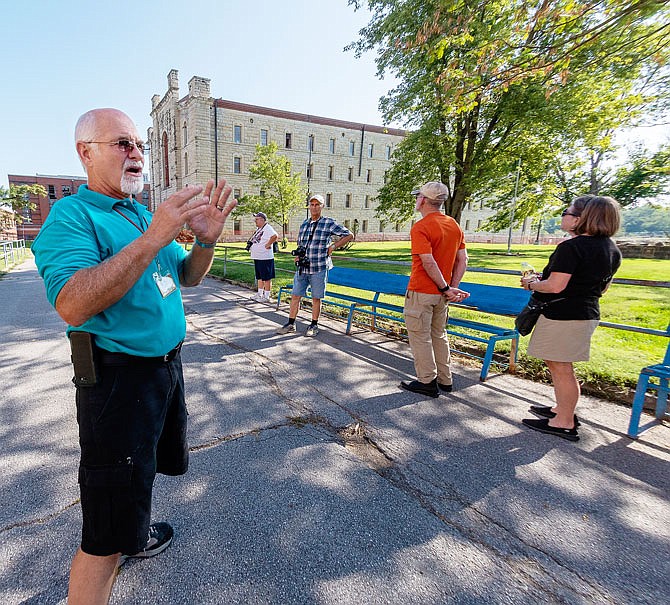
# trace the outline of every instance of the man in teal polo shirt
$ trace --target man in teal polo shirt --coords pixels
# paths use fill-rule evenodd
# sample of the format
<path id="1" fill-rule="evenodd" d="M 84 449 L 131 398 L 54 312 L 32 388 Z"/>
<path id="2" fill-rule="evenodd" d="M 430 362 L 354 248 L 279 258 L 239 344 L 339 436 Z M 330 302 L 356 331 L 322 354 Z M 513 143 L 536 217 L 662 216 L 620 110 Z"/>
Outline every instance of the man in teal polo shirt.
<path id="1" fill-rule="evenodd" d="M 187 471 L 186 412 L 180 350 L 186 327 L 180 288 L 199 284 L 211 266 L 215 244 L 235 203 L 224 180 L 203 186 L 186 187 L 163 202 L 153 215 L 131 197 L 143 190 L 144 146 L 130 117 L 115 109 L 95 109 L 81 116 L 75 128 L 76 149 L 89 181 L 74 195 L 60 200 L 53 207 L 32 247 L 50 302 L 67 324 L 73 352 L 81 457 L 79 476 L 83 521 L 81 545 L 72 562 L 68 598 L 70 605 L 108 603 L 118 563 L 129 556 L 146 557 L 161 553 L 171 542 L 174 530 L 166 523 L 150 523 L 152 488 L 156 472 L 177 476 Z M 186 223 L 197 237 L 189 254 L 173 240 Z"/>

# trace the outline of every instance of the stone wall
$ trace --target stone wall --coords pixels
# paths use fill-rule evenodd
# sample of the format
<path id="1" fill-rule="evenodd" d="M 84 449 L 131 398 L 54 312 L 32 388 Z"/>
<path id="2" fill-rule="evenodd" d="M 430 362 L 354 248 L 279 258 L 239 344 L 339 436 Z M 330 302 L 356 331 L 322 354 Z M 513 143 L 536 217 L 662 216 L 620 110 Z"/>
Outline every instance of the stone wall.
<path id="1" fill-rule="evenodd" d="M 624 258 L 645 258 L 666 260 L 670 259 L 670 242 L 653 240 L 648 242 L 628 242 L 623 240 L 616 242 L 621 251 Z"/>

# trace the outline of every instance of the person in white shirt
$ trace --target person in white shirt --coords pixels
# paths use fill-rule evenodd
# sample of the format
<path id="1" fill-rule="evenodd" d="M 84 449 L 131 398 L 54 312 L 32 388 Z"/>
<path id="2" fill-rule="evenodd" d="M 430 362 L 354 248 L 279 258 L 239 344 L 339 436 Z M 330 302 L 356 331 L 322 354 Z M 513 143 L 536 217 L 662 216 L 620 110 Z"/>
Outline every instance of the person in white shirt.
<path id="1" fill-rule="evenodd" d="M 261 211 L 253 215 L 257 229 L 247 244 L 251 244 L 249 250 L 255 266 L 255 275 L 258 285 L 258 292 L 250 298 L 256 302 L 269 302 L 272 284 L 272 280 L 275 276 L 273 244 L 277 241 L 278 235 L 274 228 L 267 221 L 267 215 Z"/>

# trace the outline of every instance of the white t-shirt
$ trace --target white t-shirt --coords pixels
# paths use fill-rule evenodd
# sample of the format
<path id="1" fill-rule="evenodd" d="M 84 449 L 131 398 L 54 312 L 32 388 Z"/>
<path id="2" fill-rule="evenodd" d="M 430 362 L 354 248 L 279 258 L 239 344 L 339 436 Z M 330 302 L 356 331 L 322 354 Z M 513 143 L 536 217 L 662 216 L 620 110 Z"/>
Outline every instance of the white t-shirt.
<path id="1" fill-rule="evenodd" d="M 270 224 L 266 222 L 264 226 L 257 230 L 250 239 L 253 242 L 250 251 L 252 260 L 264 260 L 273 259 L 274 257 L 272 246 L 267 250 L 265 246 L 271 237 L 278 234 Z"/>

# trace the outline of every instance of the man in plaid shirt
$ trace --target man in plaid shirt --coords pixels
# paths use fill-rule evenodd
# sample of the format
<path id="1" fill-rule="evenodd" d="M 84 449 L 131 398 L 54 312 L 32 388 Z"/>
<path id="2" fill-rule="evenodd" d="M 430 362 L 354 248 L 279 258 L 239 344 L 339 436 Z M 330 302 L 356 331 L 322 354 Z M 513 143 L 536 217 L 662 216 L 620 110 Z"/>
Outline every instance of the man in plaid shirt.
<path id="1" fill-rule="evenodd" d="M 304 248 L 304 254 L 295 256 L 297 270 L 294 279 L 288 322 L 277 330 L 278 334 L 296 333 L 295 320 L 298 314 L 301 298 L 306 295 L 307 287 L 311 286 L 312 304 L 312 320 L 304 335 L 313 338 L 318 332 L 318 321 L 321 309 L 321 301 L 325 295 L 328 267 L 332 265 L 330 258 L 334 250 L 344 246 L 353 239 L 353 235 L 348 229 L 337 223 L 334 219 L 321 216 L 325 201 L 322 195 L 312 195 L 308 202 L 310 218 L 305 220 L 300 227 L 297 244 L 299 249 Z M 339 236 L 334 244 L 331 236 Z"/>

